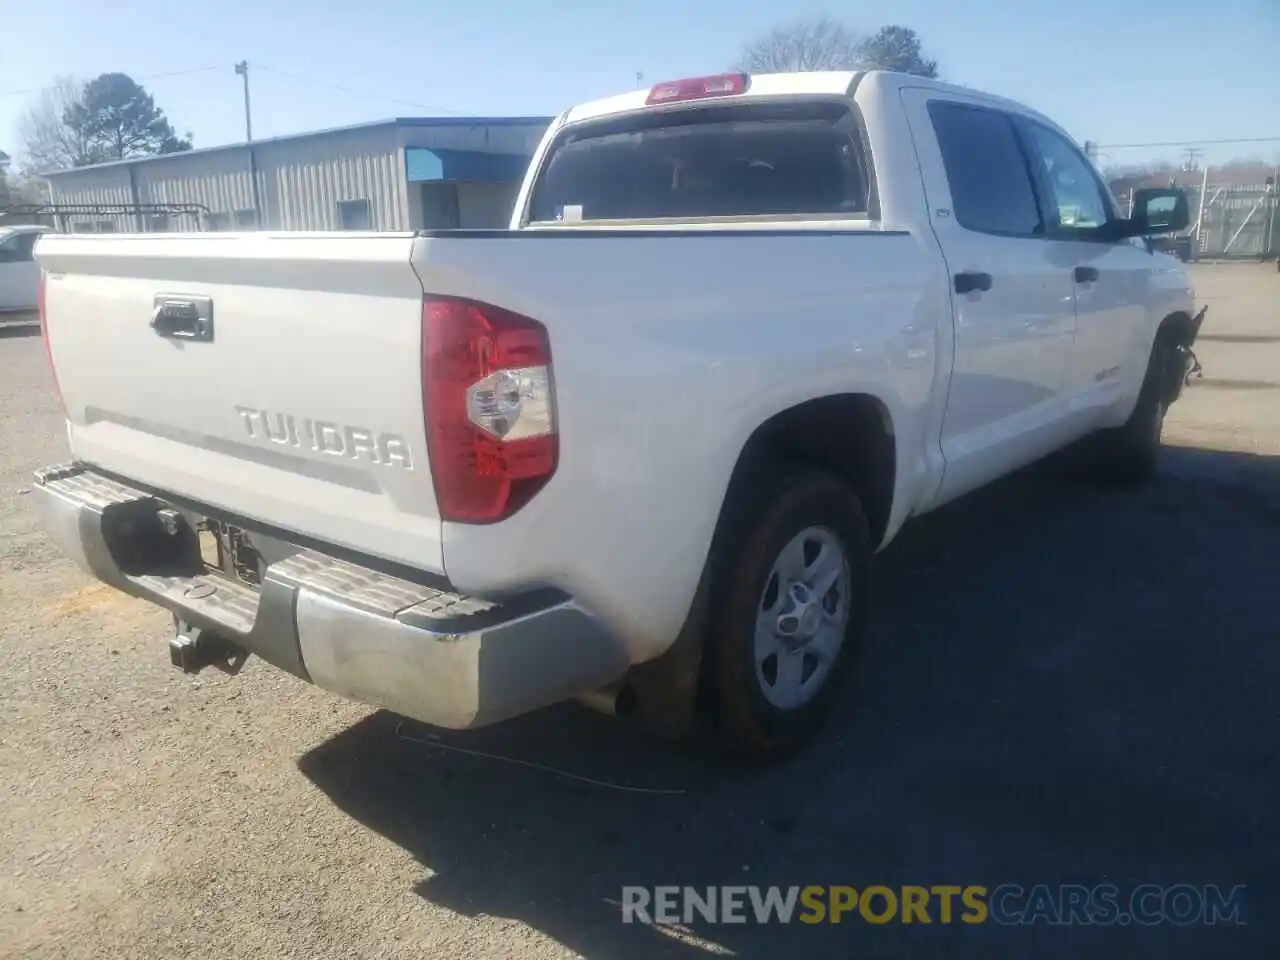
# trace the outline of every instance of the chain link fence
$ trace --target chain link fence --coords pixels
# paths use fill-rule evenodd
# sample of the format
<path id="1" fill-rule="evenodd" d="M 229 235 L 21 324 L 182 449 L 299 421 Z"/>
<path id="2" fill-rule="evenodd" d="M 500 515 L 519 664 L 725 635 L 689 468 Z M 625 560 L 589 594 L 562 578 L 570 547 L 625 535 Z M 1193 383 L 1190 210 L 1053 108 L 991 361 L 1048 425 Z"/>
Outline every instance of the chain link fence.
<path id="1" fill-rule="evenodd" d="M 1251 258 L 1262 259 L 1275 257 L 1280 249 L 1277 220 L 1280 201 L 1274 184 L 1242 185 L 1210 185 L 1188 191 L 1193 217 L 1192 230 L 1194 256 L 1198 258 Z"/>

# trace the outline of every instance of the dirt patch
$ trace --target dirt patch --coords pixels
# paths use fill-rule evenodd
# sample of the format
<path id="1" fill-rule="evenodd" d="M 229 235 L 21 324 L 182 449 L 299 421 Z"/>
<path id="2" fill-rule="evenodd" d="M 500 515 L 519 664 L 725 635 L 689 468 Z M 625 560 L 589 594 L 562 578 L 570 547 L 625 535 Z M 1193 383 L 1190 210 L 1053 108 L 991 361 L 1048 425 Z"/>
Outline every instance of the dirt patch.
<path id="1" fill-rule="evenodd" d="M 40 614 L 43 623 L 55 624 L 70 618 L 77 618 L 102 620 L 109 619 L 123 625 L 120 621 L 138 622 L 153 619 L 157 612 L 156 607 L 104 584 L 95 582 L 83 585 L 53 600 L 43 607 Z"/>

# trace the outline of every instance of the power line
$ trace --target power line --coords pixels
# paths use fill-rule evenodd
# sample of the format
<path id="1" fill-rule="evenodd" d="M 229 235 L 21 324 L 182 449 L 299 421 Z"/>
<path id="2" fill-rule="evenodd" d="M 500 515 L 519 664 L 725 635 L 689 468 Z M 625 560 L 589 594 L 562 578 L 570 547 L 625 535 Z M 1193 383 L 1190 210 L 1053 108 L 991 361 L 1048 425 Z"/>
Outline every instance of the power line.
<path id="1" fill-rule="evenodd" d="M 444 114 L 457 115 L 458 111 L 445 109 L 440 107 L 389 96 L 367 90 L 358 89 L 317 78 L 290 73 L 259 64 L 256 69 L 284 78 L 311 85 L 327 87 L 351 95 L 393 103 L 397 103 L 415 108 Z"/>
<path id="2" fill-rule="evenodd" d="M 355 96 L 395 103 L 435 112 L 457 115 L 457 111 L 355 88 L 325 80 L 279 70 L 258 64 L 258 69 L 295 81 L 329 88 Z M 1280 136 L 1263 137 L 1208 139 L 1121 144 L 1097 144 L 1099 150 L 1182 147 L 1280 142 Z M 221 70 L 225 66 L 211 65 L 133 77 L 140 82 Z M 41 88 L 28 88 L 0 92 L 0 97 L 37 94 Z M 636 73 L 637 85 L 642 81 L 643 73 Z"/>
<path id="3" fill-rule="evenodd" d="M 1191 140 L 1145 143 L 1119 144 L 1100 144 L 1098 149 L 1146 148 L 1169 147 L 1187 147 L 1201 145 L 1216 145 L 1276 142 L 1280 141 L 1280 136 L 1267 137 Z"/>
<path id="4" fill-rule="evenodd" d="M 458 111 L 356 88 L 322 79 L 288 72 L 255 63 L 256 69 L 287 79 L 315 86 L 326 87 L 355 96 L 392 103 L 397 103 L 423 110 L 452 115 L 458 115 Z M 224 70 L 226 65 L 211 65 L 133 77 L 140 82 L 199 73 Z M 0 91 L 0 97 L 30 95 L 41 92 L 41 88 L 30 88 L 4 91 Z"/>
<path id="5" fill-rule="evenodd" d="M 134 77 L 138 81 L 146 81 L 225 69 L 225 66 L 213 65 L 179 70 Z M 29 88 L 6 91 L 0 91 L 0 97 L 9 96 L 31 95 L 41 92 L 41 88 Z"/>

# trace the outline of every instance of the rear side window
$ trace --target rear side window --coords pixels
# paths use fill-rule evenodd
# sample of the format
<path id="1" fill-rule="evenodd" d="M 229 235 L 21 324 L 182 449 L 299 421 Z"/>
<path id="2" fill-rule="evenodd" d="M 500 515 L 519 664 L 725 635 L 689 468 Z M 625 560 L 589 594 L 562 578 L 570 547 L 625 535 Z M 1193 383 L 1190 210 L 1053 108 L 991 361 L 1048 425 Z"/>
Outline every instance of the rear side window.
<path id="1" fill-rule="evenodd" d="M 806 215 L 859 215 L 867 212 L 868 178 L 855 118 L 845 104 L 820 102 L 801 104 L 746 104 L 688 109 L 672 113 L 624 117 L 569 130 L 555 142 L 535 183 L 528 219 L 543 222 Z"/>
<path id="2" fill-rule="evenodd" d="M 939 144 L 952 198 L 953 213 L 961 227 L 978 232 L 1004 235 L 1030 236 L 1043 234 L 1043 227 L 1028 164 L 1017 136 L 1012 118 L 999 112 L 952 103 L 934 101 L 929 104 L 929 113 Z"/>

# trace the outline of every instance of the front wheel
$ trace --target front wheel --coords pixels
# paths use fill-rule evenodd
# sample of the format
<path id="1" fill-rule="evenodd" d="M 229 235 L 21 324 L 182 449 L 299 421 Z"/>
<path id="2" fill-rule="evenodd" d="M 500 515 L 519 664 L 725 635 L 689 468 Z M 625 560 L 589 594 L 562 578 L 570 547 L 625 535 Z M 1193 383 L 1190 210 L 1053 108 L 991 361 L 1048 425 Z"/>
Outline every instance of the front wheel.
<path id="1" fill-rule="evenodd" d="M 722 742 L 731 752 L 748 758 L 771 759 L 798 748 L 813 736 L 832 704 L 862 642 L 867 624 L 871 548 L 868 524 L 856 493 L 838 478 L 819 472 L 804 470 L 774 475 L 757 484 L 752 494 L 739 496 L 727 521 L 731 524 L 717 549 L 706 657 L 708 690 L 714 721 Z"/>
<path id="2" fill-rule="evenodd" d="M 1103 430 L 1092 438 L 1092 476 L 1103 482 L 1122 485 L 1134 485 L 1150 481 L 1155 475 L 1162 443 L 1163 423 L 1169 406 L 1163 393 L 1166 377 L 1183 375 L 1184 371 L 1173 368 L 1182 361 L 1171 342 L 1161 337 L 1156 343 L 1135 408 L 1127 421 L 1119 427 Z"/>

